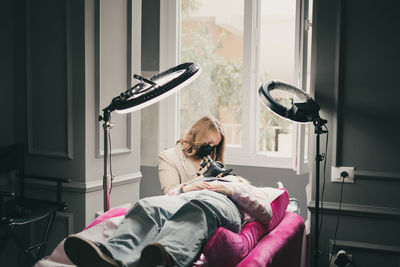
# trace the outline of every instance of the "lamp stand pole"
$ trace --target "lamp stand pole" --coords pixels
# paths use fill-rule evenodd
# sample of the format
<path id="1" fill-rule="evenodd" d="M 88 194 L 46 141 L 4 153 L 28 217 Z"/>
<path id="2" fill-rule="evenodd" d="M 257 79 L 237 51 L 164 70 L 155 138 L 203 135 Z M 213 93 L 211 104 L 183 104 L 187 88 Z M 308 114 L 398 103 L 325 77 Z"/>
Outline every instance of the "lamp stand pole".
<path id="1" fill-rule="evenodd" d="M 315 193 L 315 214 L 314 237 L 314 247 L 313 254 L 314 258 L 313 265 L 314 267 L 318 267 L 319 258 L 320 254 L 319 245 L 319 219 L 320 213 L 319 206 L 320 202 L 319 198 L 320 186 L 320 163 L 324 158 L 324 156 L 320 154 L 320 135 L 328 131 L 322 129 L 322 126 L 326 124 L 327 120 L 322 119 L 318 116 L 317 118 L 312 121 L 315 127 L 316 141 L 316 148 L 315 165 L 316 177 L 315 182 L 316 180 Z"/>
<path id="2" fill-rule="evenodd" d="M 108 162 L 109 156 L 109 150 L 108 137 L 113 124 L 110 120 L 110 114 L 111 112 L 109 110 L 105 109 L 103 113 L 103 118 L 101 115 L 99 118 L 100 121 L 103 120 L 103 124 L 104 146 L 104 162 L 103 183 L 103 206 L 104 212 L 108 211 L 109 209 L 109 190 L 111 182 L 111 175 L 109 172 Z"/>

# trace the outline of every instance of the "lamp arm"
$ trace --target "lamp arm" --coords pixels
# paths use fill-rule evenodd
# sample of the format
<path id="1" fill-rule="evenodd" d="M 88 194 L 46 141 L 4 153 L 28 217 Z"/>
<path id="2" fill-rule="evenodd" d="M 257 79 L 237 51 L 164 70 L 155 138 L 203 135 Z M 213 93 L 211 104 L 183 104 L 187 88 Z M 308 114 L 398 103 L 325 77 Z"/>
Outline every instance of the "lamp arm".
<path id="1" fill-rule="evenodd" d="M 150 90 L 156 89 L 158 88 L 158 84 L 146 78 L 136 74 L 134 74 L 133 77 L 138 80 L 140 81 L 140 82 L 119 95 L 113 98 L 109 106 L 104 109 L 103 110 L 103 117 L 99 117 L 100 122 L 102 120 L 107 121 L 109 120 L 109 116 L 111 112 L 123 106 L 128 99 L 137 94 L 142 94 Z"/>

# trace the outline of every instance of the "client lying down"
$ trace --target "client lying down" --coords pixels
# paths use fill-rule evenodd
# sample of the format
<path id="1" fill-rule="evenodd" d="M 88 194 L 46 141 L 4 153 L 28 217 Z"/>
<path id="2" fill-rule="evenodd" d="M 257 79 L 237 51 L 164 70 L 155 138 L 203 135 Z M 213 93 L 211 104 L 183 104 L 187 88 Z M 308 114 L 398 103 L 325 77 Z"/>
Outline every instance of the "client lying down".
<path id="1" fill-rule="evenodd" d="M 71 235 L 65 240 L 64 248 L 67 255 L 73 263 L 79 266 L 143 266 L 147 267 L 156 266 L 188 266 L 199 256 L 202 247 L 218 227 L 222 226 L 238 234 L 244 222 L 248 220 L 255 219 L 265 224 L 270 221 L 272 214 L 269 195 L 263 189 L 250 185 L 248 181 L 238 176 L 229 175 L 222 178 L 206 178 L 171 191 L 169 195 L 141 198 L 127 213 L 117 229 L 109 239 L 101 243 L 95 243 L 78 235 Z"/>

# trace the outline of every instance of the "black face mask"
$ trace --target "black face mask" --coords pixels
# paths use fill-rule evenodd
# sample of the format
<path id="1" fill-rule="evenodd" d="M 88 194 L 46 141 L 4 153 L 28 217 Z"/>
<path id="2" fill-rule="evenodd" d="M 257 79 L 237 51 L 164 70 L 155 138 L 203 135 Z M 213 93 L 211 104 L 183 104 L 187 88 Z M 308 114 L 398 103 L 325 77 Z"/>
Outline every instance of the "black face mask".
<path id="1" fill-rule="evenodd" d="M 214 147 L 208 144 L 204 144 L 200 146 L 195 155 L 199 157 L 199 158 L 203 158 L 207 156 L 213 151 Z"/>

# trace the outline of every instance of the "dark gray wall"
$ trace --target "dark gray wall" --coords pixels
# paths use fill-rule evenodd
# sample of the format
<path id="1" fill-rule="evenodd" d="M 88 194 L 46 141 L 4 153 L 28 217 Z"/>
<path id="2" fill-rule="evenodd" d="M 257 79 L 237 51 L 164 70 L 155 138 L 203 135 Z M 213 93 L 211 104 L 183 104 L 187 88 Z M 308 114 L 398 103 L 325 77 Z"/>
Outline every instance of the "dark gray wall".
<path id="1" fill-rule="evenodd" d="M 78 108 L 85 102 L 83 78 L 84 74 L 84 59 L 79 46 L 83 41 L 83 14 L 75 11 L 82 5 L 77 1 L 71 1 L 71 9 L 75 16 L 71 24 L 73 35 L 71 39 L 71 53 L 74 58 L 71 67 L 71 89 L 67 88 L 66 66 L 65 45 L 66 25 L 59 21 L 50 25 L 46 23 L 54 17 L 65 17 L 65 8 L 59 5 L 48 6 L 48 9 L 54 11 L 50 17 L 37 16 L 35 8 L 40 9 L 40 4 L 26 6 L 26 1 L 18 0 L 14 1 L 5 1 L 1 8 L 2 32 L 0 70 L 1 84 L 1 104 L 4 114 L 2 119 L 5 126 L 1 132 L 0 144 L 9 144 L 15 142 L 26 142 L 28 138 L 30 142 L 29 151 L 31 156 L 27 157 L 27 167 L 36 171 L 38 160 L 37 154 L 42 153 L 46 156 L 54 156 L 60 158 L 68 158 L 66 135 L 70 134 L 77 140 L 84 140 L 84 119 L 81 115 L 85 111 Z M 60 100 L 66 99 L 67 91 L 75 89 L 73 93 L 69 92 L 74 101 L 74 112 L 71 116 L 79 122 L 74 132 L 68 132 L 68 122 L 65 118 L 68 108 L 66 102 Z M 82 159 L 78 157 L 73 160 L 68 159 L 63 163 L 71 165 L 67 174 L 73 176 L 80 176 Z M 75 147 L 71 148 L 78 152 L 84 148 L 83 143 L 77 142 Z M 43 42 L 52 45 L 52 50 L 42 46 Z M 57 159 L 54 164 L 48 164 L 50 168 L 57 168 Z M 28 18 L 25 14 L 31 14 Z"/>
<path id="2" fill-rule="evenodd" d="M 76 106 L 74 111 L 76 127 L 74 132 L 67 132 L 66 100 L 67 88 L 65 45 L 67 36 L 65 2 L 56 2 L 13 0 L 15 1 L 2 1 L 2 5 L 0 17 L 1 32 L 0 53 L 0 104 L 2 108 L 2 123 L 4 127 L 0 134 L 0 146 L 17 142 L 25 142 L 30 141 L 30 146 L 26 146 L 25 157 L 26 168 L 37 174 L 56 175 L 74 177 L 80 176 L 81 167 L 83 162 L 80 151 L 84 150 L 84 145 L 78 140 L 84 140 L 84 122 L 81 115 L 82 110 L 78 108 L 84 99 L 84 87 L 80 78 L 84 75 L 83 54 L 78 53 L 80 39 L 83 35 L 83 15 L 82 2 L 76 1 L 71 1 L 69 6 L 74 14 L 74 19 L 71 24 L 71 54 L 75 58 L 71 66 L 72 71 L 70 79 L 74 82 L 71 87 L 75 89 L 73 102 Z M 11 248 L 3 244 L 0 255 L 0 266 L 31 266 L 26 262 L 27 258 L 17 246 L 11 247 L 14 240 L 10 239 Z M 59 213 L 55 220 L 56 234 L 50 236 L 48 249 L 53 249 L 60 240 L 72 230 L 72 217 L 65 213 Z M 37 223 L 33 225 L 34 233 L 17 227 L 16 232 L 24 234 L 20 237 L 25 243 L 27 235 L 32 241 L 44 224 Z M 75 159 L 67 158 L 67 134 L 75 139 Z M 40 197 L 55 200 L 55 187 L 48 187 Z M 31 196 L 37 186 L 28 185 L 25 193 Z M 64 173 L 60 167 L 63 163 L 66 168 Z M 0 184 L 4 183 L 5 179 L 1 179 Z M 84 210 L 81 217 L 84 218 Z"/>
<path id="3" fill-rule="evenodd" d="M 21 29 L 20 24 L 18 25 L 14 23 L 14 18 L 20 19 L 24 21 L 23 17 L 18 16 L 15 11 L 19 3 L 20 2 L 5 1 L 0 10 L 0 32 L 1 36 L 0 49 L 0 81 L 1 79 L 0 88 L 0 104 L 2 108 L 2 120 L 5 126 L 0 133 L 0 145 L 5 145 L 14 143 L 18 129 L 15 122 L 16 112 L 16 105 L 18 103 L 14 86 L 24 81 L 23 76 L 16 75 L 16 72 L 18 61 L 24 55 L 14 53 L 21 48 L 18 37 L 18 33 Z"/>
<path id="4" fill-rule="evenodd" d="M 400 253 L 399 228 L 400 202 L 397 197 L 400 189 L 400 156 L 398 152 L 400 145 L 397 131 L 400 121 L 396 108 L 400 93 L 398 80 L 400 36 L 399 34 L 400 22 L 398 15 L 400 5 L 398 1 L 353 0 L 349 1 L 331 0 L 327 1 L 314 1 L 314 32 L 316 81 L 315 85 L 316 99 L 322 107 L 322 114 L 329 120 L 328 127 L 330 131 L 328 165 L 351 166 L 356 167 L 355 184 L 343 184 L 342 214 L 340 218 L 335 251 L 344 249 L 352 253 L 355 266 L 398 266 Z M 341 191 L 341 185 L 332 183 L 328 180 L 325 188 L 322 232 L 320 240 L 320 248 L 323 252 L 320 266 L 327 266 L 330 245 L 334 239 Z M 314 211 L 313 201 L 309 207 Z M 335 127 L 335 117 L 338 121 Z"/>
<path id="5" fill-rule="evenodd" d="M 11 40 L 8 42 L 0 42 L 0 79 L 2 79 L 0 105 L 3 110 L 3 122 L 7 126 L 0 132 L 0 145 L 11 144 L 14 140 L 14 131 L 15 133 L 14 124 L 14 91 L 12 90 L 15 81 L 13 69 L 15 65 L 14 54 L 14 48 L 15 44 L 14 39 L 14 34 L 15 28 L 13 24 L 9 27 L 6 27 L 12 19 L 14 11 L 12 2 L 6 2 L 0 10 L 1 40 Z"/>
<path id="6" fill-rule="evenodd" d="M 142 66 L 142 71 L 158 71 L 159 67 L 159 34 L 160 12 L 160 4 L 159 0 L 147 0 L 142 2 L 142 10 L 143 14 L 142 19 L 142 60 L 141 58 Z"/>

